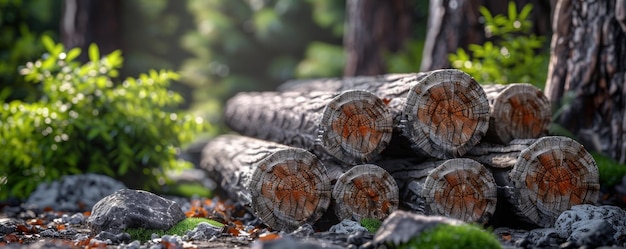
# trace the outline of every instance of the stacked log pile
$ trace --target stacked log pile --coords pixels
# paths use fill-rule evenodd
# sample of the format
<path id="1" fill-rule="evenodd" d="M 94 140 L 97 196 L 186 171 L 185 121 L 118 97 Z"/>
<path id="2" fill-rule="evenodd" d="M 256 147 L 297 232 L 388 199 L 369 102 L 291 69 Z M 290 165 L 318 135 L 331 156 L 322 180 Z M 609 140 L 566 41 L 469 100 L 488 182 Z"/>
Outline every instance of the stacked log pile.
<path id="1" fill-rule="evenodd" d="M 211 141 L 203 150 L 201 166 L 209 172 L 232 197 L 242 201 L 269 226 L 275 229 L 292 230 L 305 223 L 314 223 L 325 212 L 331 212 L 340 219 L 384 218 L 399 207 L 426 214 L 442 215 L 476 223 L 487 223 L 494 213 L 498 202 L 506 202 L 515 215 L 537 226 L 549 226 L 560 213 L 573 205 L 597 202 L 599 190 L 597 166 L 587 151 L 575 141 L 564 137 L 545 137 L 551 116 L 549 103 L 541 91 L 530 84 L 490 85 L 481 86 L 472 77 L 458 70 L 446 69 L 428 72 L 334 79 L 303 80 L 287 82 L 274 92 L 244 92 L 230 99 L 225 108 L 225 120 L 229 127 L 244 136 L 222 136 Z"/>

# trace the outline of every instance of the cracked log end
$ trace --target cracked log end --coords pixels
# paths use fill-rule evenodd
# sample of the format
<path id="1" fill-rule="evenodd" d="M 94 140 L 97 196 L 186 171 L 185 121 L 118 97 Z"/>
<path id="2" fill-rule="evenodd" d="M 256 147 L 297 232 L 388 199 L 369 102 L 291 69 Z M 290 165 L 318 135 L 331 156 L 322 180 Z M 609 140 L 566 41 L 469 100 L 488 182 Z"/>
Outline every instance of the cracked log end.
<path id="1" fill-rule="evenodd" d="M 359 221 L 363 218 L 374 218 L 379 220 L 383 220 L 394 211 L 398 208 L 399 199 L 398 186 L 392 176 L 385 170 L 373 164 L 366 164 L 353 167 L 339 177 L 333 189 L 332 195 L 335 202 L 335 211 L 340 220 L 347 219 L 353 219 Z"/>
<path id="2" fill-rule="evenodd" d="M 303 149 L 292 148 L 278 151 L 259 162 L 257 169 L 253 172 L 250 181 L 252 200 L 251 205 L 257 216 L 266 224 L 276 230 L 284 230 L 291 231 L 306 223 L 312 223 L 319 219 L 329 206 L 331 197 L 331 184 L 325 169 L 315 156 Z"/>
<path id="3" fill-rule="evenodd" d="M 597 202 L 599 195 L 599 175 L 597 166 L 595 161 L 582 145 L 568 137 L 546 137 L 539 139 L 533 144 L 521 152 L 518 162 L 509 175 L 514 188 L 519 192 L 516 205 L 522 215 L 538 225 L 545 227 L 552 226 L 559 215 L 564 211 L 575 205 L 588 203 L 593 204 Z"/>
<path id="4" fill-rule="evenodd" d="M 382 100 L 372 93 L 365 91 L 356 90 L 354 91 L 346 91 L 331 100 L 324 109 L 320 125 L 323 132 L 321 136 L 322 145 L 328 153 L 340 160 L 349 164 L 357 164 L 367 162 L 378 156 L 381 151 L 385 149 L 391 140 L 393 127 L 391 114 Z"/>
<path id="5" fill-rule="evenodd" d="M 488 129 L 489 119 L 489 103 L 482 87 L 469 75 L 461 71 L 453 69 L 435 70 L 410 88 L 405 107 L 403 111 L 403 120 L 406 124 L 403 128 L 403 133 L 409 138 L 416 148 L 433 157 L 445 159 L 463 156 L 466 152 L 479 142 Z"/>
<path id="6" fill-rule="evenodd" d="M 525 84 L 514 84 L 506 86 L 498 95 L 493 98 L 492 110 L 489 130 L 487 135 L 492 137 L 498 142 L 506 144 L 515 139 L 523 139 L 536 138 L 540 137 L 546 133 L 551 119 L 551 107 L 547 98 L 540 89 L 532 85 L 523 83 Z M 490 94 L 486 85 L 485 91 Z"/>
<path id="7" fill-rule="evenodd" d="M 495 210 L 497 201 L 497 186 L 491 173 L 481 164 L 473 160 L 464 158 L 452 159 L 446 161 L 431 172 L 426 179 L 422 193 L 425 198 L 426 208 L 426 212 L 429 214 L 455 218 L 467 222 L 486 223 L 493 214 Z"/>

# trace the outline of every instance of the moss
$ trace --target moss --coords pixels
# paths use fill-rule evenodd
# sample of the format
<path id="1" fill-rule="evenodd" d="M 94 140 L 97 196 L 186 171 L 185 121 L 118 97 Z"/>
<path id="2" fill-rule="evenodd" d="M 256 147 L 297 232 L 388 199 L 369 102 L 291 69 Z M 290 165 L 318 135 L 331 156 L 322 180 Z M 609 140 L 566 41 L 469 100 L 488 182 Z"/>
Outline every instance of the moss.
<path id="1" fill-rule="evenodd" d="M 376 219 L 372 218 L 363 218 L 360 222 L 361 226 L 362 226 L 368 230 L 369 232 L 374 233 L 378 230 L 382 223 L 382 222 Z"/>
<path id="2" fill-rule="evenodd" d="M 406 249 L 413 248 L 427 249 L 431 248 L 466 249 L 476 248 L 478 249 L 501 248 L 500 244 L 494 235 L 486 231 L 475 225 L 457 225 L 441 224 L 431 229 L 426 231 L 419 236 L 412 239 L 407 243 L 397 246 L 390 245 L 390 248 Z"/>
<path id="3" fill-rule="evenodd" d="M 186 218 L 169 229 L 164 231 L 164 230 L 153 229 L 137 228 L 131 228 L 125 229 L 125 232 L 129 233 L 132 239 L 135 240 L 146 241 L 151 239 L 151 234 L 156 234 L 160 236 L 168 234 L 171 235 L 177 235 L 181 236 L 185 235 L 187 231 L 193 230 L 198 224 L 202 222 L 206 222 L 212 225 L 220 227 L 224 226 L 223 224 L 213 220 L 202 218 Z"/>
<path id="4" fill-rule="evenodd" d="M 599 153 L 593 152 L 591 153 L 597 164 L 599 173 L 600 182 L 601 186 L 606 187 L 610 187 L 615 185 L 619 183 L 626 174 L 626 165 L 621 164 L 609 157 Z"/>

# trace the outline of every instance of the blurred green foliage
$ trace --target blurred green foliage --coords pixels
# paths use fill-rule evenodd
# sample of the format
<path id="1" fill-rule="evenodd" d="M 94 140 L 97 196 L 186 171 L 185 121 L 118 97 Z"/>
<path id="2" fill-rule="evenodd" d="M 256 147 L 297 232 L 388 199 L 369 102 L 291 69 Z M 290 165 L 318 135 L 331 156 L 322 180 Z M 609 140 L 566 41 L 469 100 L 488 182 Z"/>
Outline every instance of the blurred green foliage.
<path id="1" fill-rule="evenodd" d="M 458 225 L 440 224 L 429 230 L 425 231 L 408 242 L 401 245 L 389 245 L 389 248 L 406 249 L 412 248 L 429 249 L 443 248 L 452 249 L 470 249 L 474 248 L 487 249 L 491 249 L 502 248 L 500 244 L 493 234 L 480 228 L 479 226 L 468 224 Z"/>
<path id="2" fill-rule="evenodd" d="M 460 47 L 455 54 L 450 54 L 449 59 L 453 67 L 464 71 L 472 76 L 482 84 L 488 84 L 529 83 L 543 89 L 547 75 L 548 56 L 547 52 L 537 53 L 545 47 L 544 37 L 539 37 L 531 33 L 532 23 L 528 18 L 532 8 L 531 4 L 525 5 L 518 14 L 515 2 L 511 1 L 508 6 L 508 16 L 500 15 L 493 16 L 486 7 L 481 6 L 480 11 L 485 22 L 486 37 L 494 39 L 481 45 L 473 44 L 469 45 L 470 54 Z"/>
<path id="3" fill-rule="evenodd" d="M 600 153 L 592 152 L 592 155 L 597 164 L 599 173 L 599 178 L 601 187 L 605 187 L 610 188 L 620 183 L 626 174 L 626 165 L 620 163 L 610 157 Z"/>
<path id="4" fill-rule="evenodd" d="M 89 62 L 83 65 L 73 60 L 82 52 L 77 48 L 66 51 L 62 44 L 56 44 L 49 36 L 44 36 L 41 41 L 47 51 L 41 59 L 28 63 L 19 70 L 26 82 L 34 85 L 40 90 L 38 100 L 31 102 L 5 99 L 12 94 L 5 89 L 0 99 L 4 103 L 0 109 L 0 147 L 4 148 L 0 153 L 0 178 L 6 183 L 0 186 L 0 200 L 10 195 L 25 198 L 40 182 L 57 179 L 64 175 L 85 172 L 102 173 L 116 177 L 132 188 L 154 189 L 166 181 L 164 171 L 184 168 L 191 165 L 176 158 L 180 146 L 193 140 L 196 134 L 209 131 L 210 126 L 200 118 L 173 111 L 182 100 L 180 95 L 167 89 L 171 81 L 177 79 L 178 75 L 170 71 L 151 71 L 136 78 L 117 79 L 123 60 L 120 50 L 101 57 L 98 47 L 92 43 L 88 52 Z"/>

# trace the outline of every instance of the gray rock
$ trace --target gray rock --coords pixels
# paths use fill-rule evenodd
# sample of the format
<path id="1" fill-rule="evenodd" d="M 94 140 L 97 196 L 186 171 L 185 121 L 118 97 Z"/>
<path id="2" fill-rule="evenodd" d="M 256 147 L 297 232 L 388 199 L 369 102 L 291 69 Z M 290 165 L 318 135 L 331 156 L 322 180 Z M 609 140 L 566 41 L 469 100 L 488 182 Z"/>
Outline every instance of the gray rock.
<path id="1" fill-rule="evenodd" d="M 152 193 L 140 190 L 121 189 L 110 195 L 104 198 L 94 205 L 91 216 L 86 220 L 94 235 L 102 231 L 106 231 L 118 234 L 125 228 L 138 228 L 167 230 L 186 217 L 180 207 L 176 202 L 163 198 Z"/>
<path id="2" fill-rule="evenodd" d="M 545 247 L 552 248 L 556 248 L 566 240 L 559 237 L 559 235 L 554 228 L 540 228 L 538 229 L 534 229 L 530 231 L 525 239 L 529 242 L 526 248 L 540 248 L 538 247 L 547 248 Z"/>
<path id="3" fill-rule="evenodd" d="M 96 174 L 84 174 L 80 175 L 71 175 L 63 176 L 60 180 L 47 183 L 40 183 L 37 188 L 29 197 L 25 203 L 27 208 L 32 209 L 51 207 L 56 211 L 83 211 L 90 210 L 94 204 L 104 197 L 113 193 L 117 190 L 127 188 L 124 184 L 110 177 Z"/>
<path id="4" fill-rule="evenodd" d="M 223 227 L 218 227 L 210 224 L 206 222 L 201 222 L 192 230 L 187 232 L 185 236 L 183 236 L 183 240 L 207 240 L 212 238 L 221 234 Z"/>
<path id="5" fill-rule="evenodd" d="M 18 225 L 23 225 L 25 224 L 23 220 L 12 218 L 0 218 L 0 235 L 10 234 L 11 233 L 15 232 Z"/>
<path id="6" fill-rule="evenodd" d="M 617 232 L 610 224 L 604 220 L 595 219 L 597 220 L 593 220 L 582 222 L 576 222 L 572 225 L 574 229 L 568 238 L 568 241 L 572 241 L 578 245 L 582 245 L 586 246 L 590 248 L 595 248 L 601 246 L 617 245 L 616 239 L 612 236 Z"/>
<path id="7" fill-rule="evenodd" d="M 352 220 L 344 219 L 344 220 L 337 224 L 330 227 L 329 232 L 331 232 L 341 234 L 353 234 L 359 232 L 368 232 L 368 230 L 357 222 Z"/>
<path id="8" fill-rule="evenodd" d="M 626 246 L 626 211 L 615 206 L 597 206 L 585 204 L 575 206 L 561 214 L 555 223 L 555 229 L 561 238 L 569 238 L 573 234 L 575 230 L 580 230 L 577 234 L 583 234 L 587 231 L 591 231 L 606 226 L 599 221 L 605 221 L 615 232 L 612 234 L 618 246 Z M 579 239 L 578 235 L 577 235 L 571 239 Z M 606 231 L 611 231 L 607 228 L 602 228 Z"/>
<path id="9" fill-rule="evenodd" d="M 395 211 L 384 221 L 373 239 L 373 244 L 380 245 L 388 243 L 392 243 L 396 245 L 402 244 L 407 242 L 412 238 L 433 227 L 439 224 L 461 225 L 465 223 L 461 221 L 440 216 L 429 216 L 403 211 Z"/>
<path id="10" fill-rule="evenodd" d="M 279 239 L 267 241 L 266 242 L 256 241 L 252 244 L 251 249 L 293 249 L 295 248 L 300 249 L 340 249 L 344 247 L 335 246 L 331 244 L 323 243 L 316 241 L 301 240 L 295 239 L 291 237 L 284 237 Z"/>

